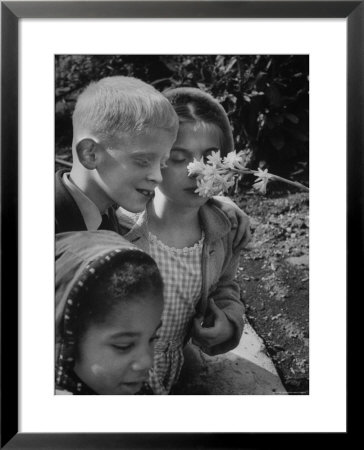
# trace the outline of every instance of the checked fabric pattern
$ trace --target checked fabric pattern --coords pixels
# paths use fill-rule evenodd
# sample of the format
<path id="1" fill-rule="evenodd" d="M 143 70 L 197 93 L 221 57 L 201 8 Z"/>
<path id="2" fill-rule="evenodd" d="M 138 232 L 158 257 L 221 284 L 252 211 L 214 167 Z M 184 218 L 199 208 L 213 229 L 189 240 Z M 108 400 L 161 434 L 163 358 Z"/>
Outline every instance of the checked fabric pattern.
<path id="1" fill-rule="evenodd" d="M 183 363 L 183 346 L 191 321 L 195 314 L 195 307 L 201 297 L 202 277 L 202 251 L 204 239 L 204 234 L 194 246 L 181 249 L 169 247 L 159 240 L 153 234 L 149 233 L 150 249 L 150 255 L 156 260 L 164 282 L 164 308 L 162 318 L 162 326 L 159 332 L 159 337 L 155 345 L 154 366 L 150 374 L 149 383 L 154 393 L 159 395 L 168 394 L 174 384 L 178 379 Z"/>

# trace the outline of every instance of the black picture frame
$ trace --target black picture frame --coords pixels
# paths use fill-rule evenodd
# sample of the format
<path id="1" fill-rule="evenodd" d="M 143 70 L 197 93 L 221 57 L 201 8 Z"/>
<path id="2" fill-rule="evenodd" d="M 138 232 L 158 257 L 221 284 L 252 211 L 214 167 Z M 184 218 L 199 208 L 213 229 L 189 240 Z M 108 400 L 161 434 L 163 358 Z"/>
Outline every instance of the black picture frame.
<path id="1" fill-rule="evenodd" d="M 18 275 L 18 155 L 18 23 L 21 18 L 244 18 L 347 18 L 347 73 L 348 77 L 347 94 L 347 244 L 348 248 L 347 269 L 348 300 L 351 292 L 355 293 L 357 283 L 363 273 L 363 197 L 364 101 L 364 1 L 149 1 L 85 2 L 79 1 L 31 2 L 1 2 L 1 301 L 1 448 L 12 449 L 46 449 L 147 448 L 258 448 L 265 442 L 272 444 L 273 434 L 237 433 L 136 433 L 18 433 L 18 308 L 17 297 Z M 280 446 L 286 444 L 289 439 L 297 439 L 297 434 L 280 434 Z M 305 433 L 299 440 L 302 446 L 309 437 L 310 433 Z M 348 433 L 338 433 L 342 436 L 347 437 Z"/>

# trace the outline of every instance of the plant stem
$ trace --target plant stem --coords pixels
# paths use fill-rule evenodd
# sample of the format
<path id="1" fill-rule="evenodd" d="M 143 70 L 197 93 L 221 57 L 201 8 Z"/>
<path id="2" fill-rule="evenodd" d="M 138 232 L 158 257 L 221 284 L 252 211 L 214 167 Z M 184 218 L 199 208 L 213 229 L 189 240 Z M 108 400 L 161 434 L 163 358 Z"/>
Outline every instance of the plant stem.
<path id="1" fill-rule="evenodd" d="M 268 178 L 272 180 L 281 181 L 299 188 L 309 192 L 309 188 L 306 186 L 298 182 L 292 181 L 276 175 L 269 173 L 268 174 Z M 256 176 L 260 176 L 256 174 L 259 173 L 255 170 L 250 169 L 241 167 L 243 168 L 239 169 L 232 169 L 232 171 L 238 174 L 252 174 Z"/>
<path id="2" fill-rule="evenodd" d="M 301 183 L 292 181 L 279 176 L 271 174 L 272 175 L 272 179 L 275 179 L 279 181 L 283 181 L 284 182 L 292 185 L 302 189 L 306 191 L 309 191 L 309 188 Z"/>

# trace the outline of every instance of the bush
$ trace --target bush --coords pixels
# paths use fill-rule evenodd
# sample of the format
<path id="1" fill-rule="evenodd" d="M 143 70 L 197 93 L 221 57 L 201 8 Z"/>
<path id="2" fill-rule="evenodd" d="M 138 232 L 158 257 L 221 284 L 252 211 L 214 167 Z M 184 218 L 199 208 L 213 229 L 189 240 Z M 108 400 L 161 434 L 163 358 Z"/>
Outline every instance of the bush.
<path id="1" fill-rule="evenodd" d="M 229 115 L 235 138 L 236 149 L 250 149 L 252 167 L 266 168 L 279 175 L 303 181 L 308 179 L 309 138 L 308 134 L 309 112 L 309 84 L 308 80 L 309 58 L 304 55 L 205 55 L 182 56 L 165 55 L 57 55 L 56 60 L 56 147 L 70 146 L 72 137 L 71 116 L 78 93 L 91 81 L 107 76 L 119 75 L 134 76 L 154 85 L 160 92 L 169 87 L 188 86 L 198 87 L 210 93 L 220 101 Z"/>

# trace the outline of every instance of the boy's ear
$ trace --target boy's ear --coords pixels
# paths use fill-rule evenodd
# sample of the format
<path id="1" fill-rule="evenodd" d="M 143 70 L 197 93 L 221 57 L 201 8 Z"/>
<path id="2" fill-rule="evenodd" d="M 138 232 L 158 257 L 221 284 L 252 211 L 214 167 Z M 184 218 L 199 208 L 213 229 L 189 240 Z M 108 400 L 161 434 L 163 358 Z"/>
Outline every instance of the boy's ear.
<path id="1" fill-rule="evenodd" d="M 96 142 L 90 138 L 85 138 L 80 141 L 76 146 L 76 150 L 78 158 L 81 163 L 86 169 L 91 170 L 95 169 L 97 167 L 98 159 L 98 154 L 100 150 L 100 144 Z"/>

